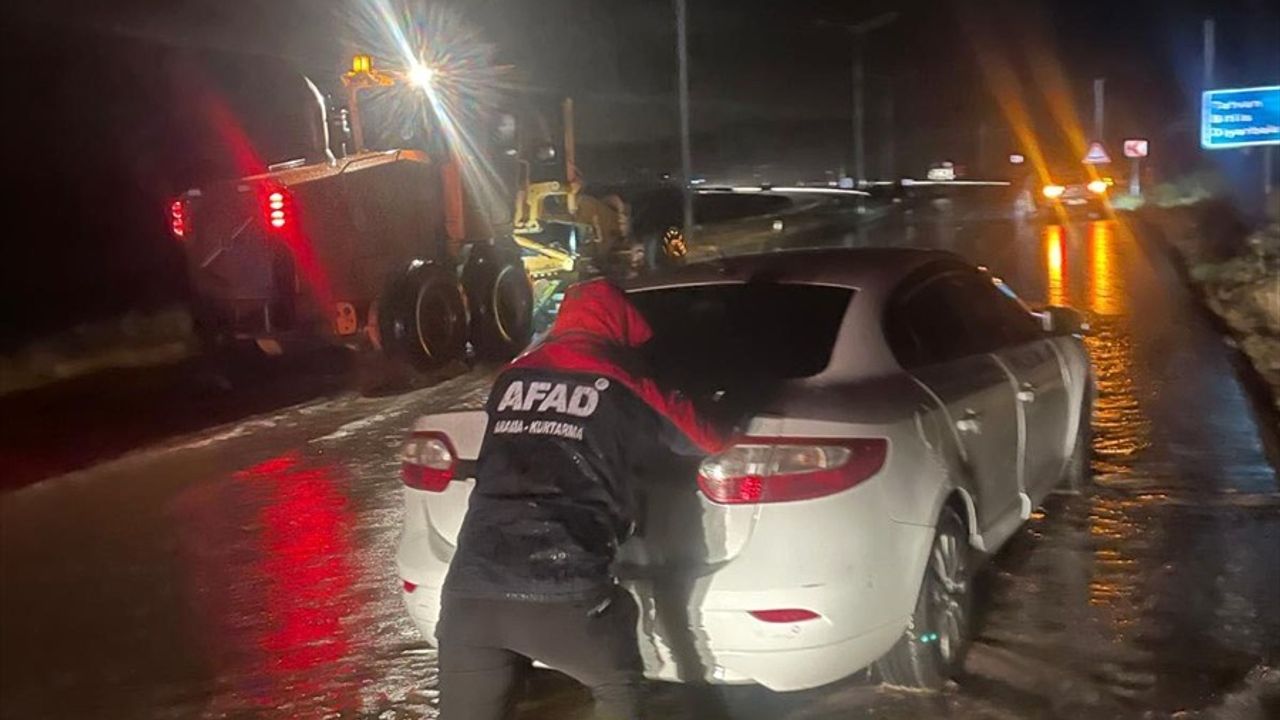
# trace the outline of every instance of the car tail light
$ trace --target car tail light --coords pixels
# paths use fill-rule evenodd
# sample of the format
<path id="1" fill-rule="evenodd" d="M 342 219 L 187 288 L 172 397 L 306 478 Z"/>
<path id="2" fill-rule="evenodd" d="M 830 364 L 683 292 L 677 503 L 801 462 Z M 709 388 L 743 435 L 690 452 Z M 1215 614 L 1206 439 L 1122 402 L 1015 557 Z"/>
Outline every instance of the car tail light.
<path id="1" fill-rule="evenodd" d="M 1052 199 L 1058 198 L 1064 194 L 1066 188 L 1061 185 L 1050 184 L 1045 186 L 1042 191 L 1043 195 L 1047 198 Z"/>
<path id="2" fill-rule="evenodd" d="M 169 204 L 169 220 L 171 232 L 176 238 L 183 239 L 189 234 L 190 227 L 189 216 L 189 208 L 185 198 L 176 198 Z"/>
<path id="3" fill-rule="evenodd" d="M 818 498 L 848 489 L 874 476 L 883 466 L 887 456 L 888 442 L 882 438 L 841 439 L 749 438 L 723 452 L 707 459 L 699 467 L 698 484 L 707 499 L 720 504 L 748 504 L 782 502 Z"/>
<path id="4" fill-rule="evenodd" d="M 271 229 L 277 231 L 283 231 L 291 227 L 295 221 L 295 208 L 291 193 L 283 187 L 273 187 L 267 189 L 263 196 L 264 223 Z"/>
<path id="5" fill-rule="evenodd" d="M 404 484 L 411 488 L 432 492 L 442 492 L 454 478 L 457 461 L 457 456 L 447 436 L 442 433 L 430 432 L 416 432 L 409 437 L 401 453 L 401 473 Z"/>
<path id="6" fill-rule="evenodd" d="M 749 611 L 750 615 L 759 621 L 770 623 L 790 623 L 801 622 L 821 618 L 818 613 L 805 609 L 772 609 L 766 610 Z"/>
<path id="7" fill-rule="evenodd" d="M 418 585 L 410 581 L 406 580 L 402 580 L 402 586 L 405 593 L 411 594 L 416 591 Z"/>

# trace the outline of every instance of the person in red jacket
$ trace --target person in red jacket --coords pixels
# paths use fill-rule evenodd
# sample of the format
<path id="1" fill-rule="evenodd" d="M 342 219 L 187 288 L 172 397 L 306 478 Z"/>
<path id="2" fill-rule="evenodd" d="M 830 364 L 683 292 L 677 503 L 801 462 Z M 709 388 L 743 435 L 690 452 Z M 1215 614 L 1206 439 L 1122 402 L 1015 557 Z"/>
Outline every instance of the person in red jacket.
<path id="1" fill-rule="evenodd" d="M 619 289 L 602 278 L 573 286 L 567 292 L 555 324 L 543 342 L 511 364 L 498 376 L 487 403 L 489 423 L 477 462 L 476 482 L 444 587 L 439 635 L 442 720 L 493 720 L 509 717 L 519 681 L 535 659 L 589 686 L 602 718 L 642 717 L 642 666 L 636 633 L 637 609 L 631 594 L 619 587 L 610 570 L 619 546 L 634 533 L 641 511 L 640 470 L 659 454 L 707 455 L 723 449 L 726 437 L 678 393 L 664 391 L 641 371 L 639 348 L 652 337 L 650 326 Z"/>

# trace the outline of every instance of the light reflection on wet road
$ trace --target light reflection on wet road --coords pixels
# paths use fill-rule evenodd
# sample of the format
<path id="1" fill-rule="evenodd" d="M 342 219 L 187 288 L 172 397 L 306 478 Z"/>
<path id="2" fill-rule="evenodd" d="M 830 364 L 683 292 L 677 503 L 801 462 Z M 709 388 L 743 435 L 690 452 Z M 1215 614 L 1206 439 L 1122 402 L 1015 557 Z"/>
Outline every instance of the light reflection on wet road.
<path id="1" fill-rule="evenodd" d="M 131 457 L 0 497 L 1 576 L 0 717 L 418 718 L 434 716 L 434 660 L 403 615 L 392 561 L 401 508 L 395 456 L 402 434 L 417 412 L 477 404 L 488 377 L 474 372 L 401 398 L 323 403 L 203 434 L 168 449 Z M 944 233 L 937 242 L 991 267 L 1030 300 L 1072 305 L 1089 311 L 1097 334 L 1088 339 L 1099 390 L 1094 414 L 1096 490 L 1083 496 L 1054 498 L 994 560 L 983 577 L 984 623 L 961 685 L 933 698 L 900 694 L 853 681 L 780 699 L 747 687 L 715 698 L 735 716 L 768 717 L 1110 717 L 1217 707 L 1226 692 L 1251 698 L 1245 673 L 1280 659 L 1280 499 L 1275 472 L 1266 462 L 1255 422 L 1220 341 L 1197 313 L 1168 265 L 1120 223 L 1061 226 L 971 226 Z M 584 694 L 549 675 L 539 679 L 527 716 L 557 718 L 580 712 Z M 656 695 L 664 717 L 703 717 L 680 687 L 661 686 Z"/>

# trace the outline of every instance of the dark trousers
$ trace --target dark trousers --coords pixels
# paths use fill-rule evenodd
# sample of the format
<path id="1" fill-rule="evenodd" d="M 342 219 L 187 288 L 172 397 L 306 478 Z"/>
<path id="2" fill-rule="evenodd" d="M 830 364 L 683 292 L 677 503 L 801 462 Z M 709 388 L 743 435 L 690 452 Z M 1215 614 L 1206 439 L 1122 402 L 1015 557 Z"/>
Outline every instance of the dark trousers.
<path id="1" fill-rule="evenodd" d="M 517 692 L 534 659 L 567 675 L 590 688 L 595 701 L 596 717 L 612 720 L 630 720 L 643 717 L 643 668 L 636 635 L 637 607 L 629 592 L 617 587 L 604 608 L 599 601 L 578 603 L 480 599 L 445 596 L 438 630 L 441 704 L 441 720 L 500 720 L 511 717 Z"/>

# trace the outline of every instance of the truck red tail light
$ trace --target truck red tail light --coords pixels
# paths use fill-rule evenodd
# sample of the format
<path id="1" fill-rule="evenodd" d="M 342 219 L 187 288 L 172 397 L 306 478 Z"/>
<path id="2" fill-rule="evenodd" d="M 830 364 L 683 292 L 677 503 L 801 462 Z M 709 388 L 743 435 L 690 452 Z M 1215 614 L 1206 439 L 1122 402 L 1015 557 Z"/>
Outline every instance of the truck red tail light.
<path id="1" fill-rule="evenodd" d="M 176 198 L 169 204 L 169 222 L 171 231 L 174 236 L 179 239 L 185 238 L 189 233 L 190 228 L 189 219 L 189 209 L 185 198 Z"/>
<path id="2" fill-rule="evenodd" d="M 699 468 L 698 483 L 702 492 L 710 501 L 720 504 L 753 504 L 783 502 L 818 498 L 848 489 L 872 477 L 881 470 L 887 458 L 888 442 L 882 438 L 828 438 L 812 439 L 790 438 L 748 438 L 725 451 L 704 461 Z"/>
<path id="3" fill-rule="evenodd" d="M 295 221 L 295 209 L 291 193 L 286 189 L 281 187 L 267 188 L 267 190 L 263 195 L 263 204 L 264 222 L 271 230 L 283 231 L 291 227 Z"/>
<path id="4" fill-rule="evenodd" d="M 415 432 L 407 440 L 401 454 L 401 473 L 404 484 L 410 488 L 431 492 L 442 492 L 454 478 L 457 461 L 457 455 L 449 439 L 445 434 L 436 432 Z"/>

